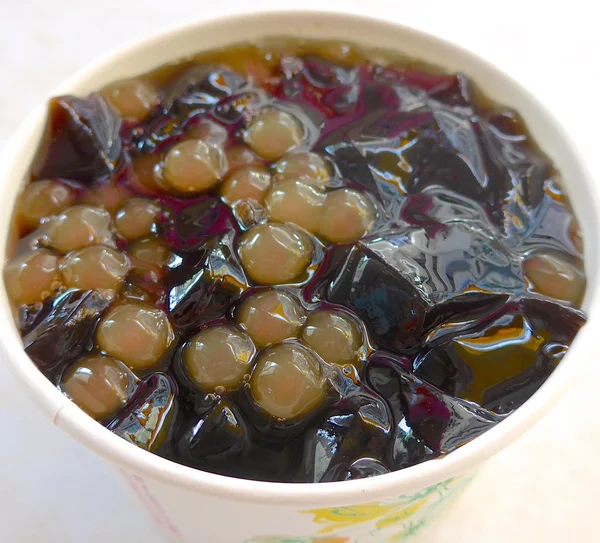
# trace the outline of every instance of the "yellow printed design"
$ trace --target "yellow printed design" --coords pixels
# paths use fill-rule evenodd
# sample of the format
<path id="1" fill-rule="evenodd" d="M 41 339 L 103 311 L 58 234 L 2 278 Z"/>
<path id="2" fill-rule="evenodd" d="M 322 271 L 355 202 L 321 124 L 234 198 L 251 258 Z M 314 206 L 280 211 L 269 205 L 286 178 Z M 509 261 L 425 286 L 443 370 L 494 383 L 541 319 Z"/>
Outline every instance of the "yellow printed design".
<path id="1" fill-rule="evenodd" d="M 470 481 L 470 477 L 450 478 L 441 483 L 428 487 L 417 493 L 383 501 L 344 507 L 315 509 L 300 512 L 313 515 L 313 520 L 319 527 L 318 532 L 320 536 L 275 536 L 257 537 L 244 543 L 396 543 L 403 542 L 422 528 L 433 517 L 432 513 L 443 503 L 447 503 L 450 496 L 454 495 Z"/>
<path id="2" fill-rule="evenodd" d="M 352 539 L 352 543 L 396 543 L 417 532 L 430 517 L 430 513 L 451 495 L 466 484 L 469 479 L 463 478 L 453 478 L 426 488 L 418 493 L 384 501 L 333 509 L 320 509 L 303 511 L 314 515 L 314 522 L 324 526 L 319 530 L 320 534 L 343 533 L 351 528 L 354 535 L 357 531 L 357 527 L 364 526 L 365 530 L 363 534 Z"/>
<path id="3" fill-rule="evenodd" d="M 350 538 L 344 537 L 335 537 L 313 538 L 295 538 L 268 537 L 264 538 L 259 538 L 248 541 L 245 543 L 351 543 Z"/>

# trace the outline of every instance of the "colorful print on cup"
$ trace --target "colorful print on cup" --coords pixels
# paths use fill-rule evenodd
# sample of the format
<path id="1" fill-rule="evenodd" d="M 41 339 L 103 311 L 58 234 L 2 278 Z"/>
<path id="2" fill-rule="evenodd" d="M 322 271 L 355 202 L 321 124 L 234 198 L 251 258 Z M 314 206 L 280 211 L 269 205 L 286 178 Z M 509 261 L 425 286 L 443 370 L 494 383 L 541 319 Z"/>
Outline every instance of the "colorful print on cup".
<path id="1" fill-rule="evenodd" d="M 395 543 L 403 541 L 414 535 L 432 519 L 436 511 L 442 504 L 446 505 L 450 502 L 449 498 L 456 496 L 471 480 L 472 476 L 463 476 L 450 479 L 428 487 L 416 493 L 388 500 L 338 508 L 326 508 L 302 511 L 302 513 L 313 515 L 313 522 L 318 525 L 318 536 L 270 536 L 256 537 L 244 543 Z"/>

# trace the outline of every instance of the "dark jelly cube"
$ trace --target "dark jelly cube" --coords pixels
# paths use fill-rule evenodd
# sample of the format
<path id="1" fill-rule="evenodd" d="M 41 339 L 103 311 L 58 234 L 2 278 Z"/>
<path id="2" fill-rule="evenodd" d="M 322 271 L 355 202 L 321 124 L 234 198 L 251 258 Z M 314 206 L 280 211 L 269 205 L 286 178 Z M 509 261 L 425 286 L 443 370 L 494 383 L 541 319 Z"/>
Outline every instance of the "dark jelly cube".
<path id="1" fill-rule="evenodd" d="M 234 228 L 235 222 L 230 208 L 214 197 L 205 197 L 200 201 L 185 208 L 178 214 L 174 222 L 173 231 L 168 233 L 167 237 L 174 248 L 187 251 L 196 250 L 211 237 L 228 232 Z"/>
<path id="2" fill-rule="evenodd" d="M 115 297 L 113 291 L 85 291 L 71 290 L 46 303 L 42 309 L 36 316 L 33 322 L 28 324 L 28 330 L 23 339 L 24 349 L 41 371 L 48 375 L 66 365 L 68 361 L 81 355 L 84 351 L 91 350 L 94 345 L 94 333 L 98 322 L 103 313 Z"/>
<path id="3" fill-rule="evenodd" d="M 249 285 L 234 248 L 234 232 L 230 231 L 226 234 L 209 239 L 194 253 L 185 254 L 177 259 L 175 264 L 166 275 L 165 282 L 167 293 L 167 310 L 176 327 L 183 331 L 196 327 L 205 322 L 224 316 L 232 303 Z"/>
<path id="4" fill-rule="evenodd" d="M 304 75 L 309 82 L 316 87 L 325 88 L 337 87 L 349 85 L 357 80 L 358 73 L 356 68 L 347 68 L 315 55 L 307 55 L 302 58 L 304 67 L 303 71 Z"/>
<path id="5" fill-rule="evenodd" d="M 178 77 L 167 90 L 163 102 L 163 110 L 186 116 L 207 111 L 221 100 L 243 90 L 249 84 L 244 77 L 237 73 L 222 67 L 211 65 L 202 65 L 189 68 Z"/>
<path id="6" fill-rule="evenodd" d="M 424 229 L 403 229 L 389 235 L 361 241 L 352 251 L 329 286 L 328 300 L 347 306 L 359 315 L 382 347 L 393 350 L 411 348 L 417 345 L 424 332 L 442 320 L 461 315 L 467 315 L 474 308 L 481 312 L 489 304 L 493 308 L 504 303 L 507 295 L 524 290 L 525 285 L 519 264 L 493 236 L 475 223 L 465 221 L 444 225 L 432 234 Z"/>
<path id="7" fill-rule="evenodd" d="M 177 388 L 172 378 L 165 374 L 156 372 L 147 377 L 139 386 L 137 391 L 121 413 L 107 426 L 110 430 L 124 439 L 143 449 L 154 452 L 166 443 L 176 418 L 177 405 L 176 400 Z"/>
<path id="8" fill-rule="evenodd" d="M 493 234 L 478 221 L 449 221 L 437 230 L 405 228 L 381 237 L 361 241 L 366 253 L 373 254 L 411 286 L 414 296 L 419 298 L 427 311 L 426 328 L 430 327 L 443 315 L 454 312 L 461 315 L 468 315 L 472 305 L 480 306 L 482 298 L 496 305 L 498 296 L 503 302 L 507 295 L 523 292 L 525 288 L 520 263 Z"/>
<path id="9" fill-rule="evenodd" d="M 395 358 L 380 354 L 376 354 L 369 359 L 365 374 L 368 382 L 376 392 L 384 395 L 391 390 L 398 390 L 407 425 L 411 428 L 415 436 L 426 445 L 420 461 L 425 460 L 429 454 L 428 449 L 438 454 L 445 454 L 450 452 L 485 432 L 502 420 L 499 416 L 472 403 L 450 396 L 408 372 Z M 395 416 L 397 421 L 399 416 L 397 412 Z"/>
<path id="10" fill-rule="evenodd" d="M 502 310 L 484 320 L 459 323 L 447 323 L 441 328 L 452 329 L 452 334 L 431 332 L 430 350 L 415 361 L 415 373 L 421 378 L 433 384 L 449 394 L 475 402 L 498 413 L 507 413 L 517 408 L 537 390 L 553 371 L 584 322 L 582 315 L 578 312 L 556 304 L 535 299 L 525 299 L 507 305 Z"/>
<path id="11" fill-rule="evenodd" d="M 381 397 L 366 387 L 356 387 L 354 391 L 331 407 L 325 420 L 305 434 L 302 476 L 307 482 L 317 482 L 345 480 L 352 477 L 352 467 L 355 462 L 364 456 L 372 455 L 378 458 L 390 440 L 392 429 L 392 419 L 389 408 Z"/>
<path id="12" fill-rule="evenodd" d="M 489 225 L 485 210 L 477 201 L 459 193 L 439 187 L 429 187 L 419 193 L 409 195 L 402 204 L 400 217 L 406 224 L 422 227 L 431 235 L 443 230 L 446 223 L 461 221 L 473 221 Z"/>
<path id="13" fill-rule="evenodd" d="M 234 404 L 225 400 L 220 400 L 211 410 L 185 431 L 178 443 L 179 454 L 186 464 L 200 466 L 204 463 L 244 454 L 250 443 L 249 430 L 238 409 Z"/>
<path id="14" fill-rule="evenodd" d="M 391 410 L 394 427 L 391 445 L 385 453 L 385 458 L 389 466 L 396 470 L 415 465 L 435 456 L 434 452 L 426 445 L 424 441 L 415 435 L 406 418 L 406 407 L 401 385 L 402 381 L 397 378 L 395 367 L 407 370 L 412 367 L 412 363 L 409 359 L 401 357 L 393 357 L 389 355 L 380 355 L 384 363 L 377 365 L 378 356 L 373 356 L 368 370 L 367 377 L 370 386 L 385 398 Z"/>
<path id="15" fill-rule="evenodd" d="M 36 178 L 67 178 L 87 184 L 94 180 L 105 176 L 116 170 L 121 156 L 122 147 L 119 135 L 121 121 L 99 95 L 93 94 L 86 98 L 80 98 L 69 96 L 55 98 L 49 101 L 48 118 L 39 150 L 34 160 L 32 172 Z"/>
<path id="16" fill-rule="evenodd" d="M 423 328 L 427 307 L 426 303 L 411 284 L 397 271 L 381 259 L 361 246 L 353 248 L 344 264 L 340 267 L 337 275 L 328 286 L 327 299 L 332 302 L 349 307 L 361 318 L 377 342 L 384 348 L 396 350 L 414 346 L 419 341 Z"/>

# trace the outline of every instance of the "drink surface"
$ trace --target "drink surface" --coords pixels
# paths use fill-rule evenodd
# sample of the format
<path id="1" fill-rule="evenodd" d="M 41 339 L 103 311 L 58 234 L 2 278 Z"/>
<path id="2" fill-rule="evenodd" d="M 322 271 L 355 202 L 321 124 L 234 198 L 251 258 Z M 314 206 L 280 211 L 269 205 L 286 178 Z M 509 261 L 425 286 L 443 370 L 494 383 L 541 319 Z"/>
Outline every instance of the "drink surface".
<path id="1" fill-rule="evenodd" d="M 585 319 L 579 309 L 585 290 L 581 234 L 557 172 L 532 139 L 517 112 L 486 100 L 463 74 L 451 74 L 390 53 L 364 51 L 344 43 L 320 43 L 283 39 L 259 45 L 242 45 L 202 54 L 127 80 L 117 81 L 87 97 L 59 97 L 50 101 L 46 131 L 13 217 L 19 240 L 3 275 L 28 355 L 54 384 L 96 420 L 135 445 L 198 469 L 244 478 L 294 482 L 336 481 L 379 475 L 449 453 L 501 421 L 535 392 L 559 363 Z"/>

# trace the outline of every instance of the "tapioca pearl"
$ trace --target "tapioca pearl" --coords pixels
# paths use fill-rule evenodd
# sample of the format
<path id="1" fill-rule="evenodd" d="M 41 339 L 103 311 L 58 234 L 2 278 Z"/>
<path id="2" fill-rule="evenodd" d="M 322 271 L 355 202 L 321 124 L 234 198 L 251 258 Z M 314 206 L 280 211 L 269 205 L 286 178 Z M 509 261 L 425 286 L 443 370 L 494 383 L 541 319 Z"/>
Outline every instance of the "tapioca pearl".
<path id="1" fill-rule="evenodd" d="M 226 128 L 216 122 L 208 120 L 202 120 L 202 121 L 192 126 L 185 131 L 185 138 L 201 140 L 209 144 L 221 147 L 225 147 L 228 140 L 228 132 Z"/>
<path id="2" fill-rule="evenodd" d="M 349 364 L 354 365 L 358 362 L 360 351 L 364 343 L 361 331 L 357 323 L 350 317 L 343 312 L 330 310 L 319 310 L 311 314 L 307 319 L 301 335 L 302 340 L 327 362 L 341 366 Z"/>
<path id="3" fill-rule="evenodd" d="M 267 414 L 278 419 L 296 419 L 303 418 L 310 414 L 321 405 L 325 398 L 326 392 L 326 382 L 321 365 L 313 353 L 308 349 L 298 344 L 290 343 L 283 343 L 269 348 L 261 353 L 251 377 L 250 387 L 252 397 L 256 405 Z"/>
<path id="4" fill-rule="evenodd" d="M 20 195 L 17 203 L 16 214 L 19 221 L 27 228 L 36 228 L 42 219 L 52 216 L 69 206 L 75 200 L 75 195 L 72 189 L 65 185 L 51 180 L 40 180 L 28 184 Z"/>
<path id="5" fill-rule="evenodd" d="M 348 243 L 357 241 L 366 235 L 374 222 L 376 212 L 373 204 L 365 195 L 358 191 L 350 189 L 340 189 L 328 193 L 326 200 L 322 208 L 321 219 L 319 229 L 319 235 L 327 241 L 333 243 Z"/>
<path id="6" fill-rule="evenodd" d="M 83 290 L 108 289 L 119 291 L 131 267 L 130 258 L 124 253 L 106 246 L 90 246 L 69 253 L 62 261 L 61 270 L 67 287 Z"/>
<path id="7" fill-rule="evenodd" d="M 279 180 L 298 180 L 311 185 L 320 186 L 324 186 L 332 179 L 332 167 L 324 158 L 315 153 L 301 153 L 292 155 L 286 156 L 273 165 L 273 169 Z"/>
<path id="8" fill-rule="evenodd" d="M 236 322 L 249 334 L 257 347 L 261 348 L 284 341 L 284 340 L 297 337 L 301 329 L 304 318 L 304 310 L 295 297 L 283 291 L 271 289 L 258 292 L 246 298 L 237 309 L 235 313 Z"/>
<path id="9" fill-rule="evenodd" d="M 572 263 L 556 254 L 534 254 L 523 260 L 523 271 L 526 278 L 530 281 L 533 291 L 555 299 L 567 301 L 577 307 L 580 305 L 585 291 L 586 281 L 583 271 Z"/>
<path id="10" fill-rule="evenodd" d="M 164 311 L 142 303 L 129 301 L 110 309 L 101 321 L 96 332 L 96 341 L 102 351 L 122 361 L 134 371 L 141 371 L 151 368 L 156 365 L 167 350 L 174 338 L 172 327 Z"/>
<path id="11" fill-rule="evenodd" d="M 65 253 L 95 244 L 113 245 L 113 236 L 111 230 L 111 217 L 109 212 L 101 208 L 82 205 L 76 205 L 65 210 L 56 216 L 49 222 L 45 231 L 49 246 L 61 252 Z"/>
<path id="12" fill-rule="evenodd" d="M 220 192 L 222 200 L 226 203 L 231 205 L 238 201 L 245 200 L 251 200 L 260 203 L 263 201 L 265 193 L 269 188 L 271 184 L 271 175 L 265 166 L 245 166 L 235 170 L 229 174 L 221 186 Z"/>
<path id="13" fill-rule="evenodd" d="M 15 257 L 4 267 L 4 281 L 9 298 L 16 304 L 32 304 L 42 300 L 49 295 L 59 284 L 61 279 L 58 258 L 50 251 L 46 249 L 38 249 Z"/>
<path id="14" fill-rule="evenodd" d="M 182 193 L 199 193 L 209 190 L 219 183 L 226 170 L 226 162 L 224 153 L 219 147 L 208 144 L 200 140 L 186 140 L 173 147 L 166 155 L 162 171 L 164 181 L 173 189 Z"/>
<path id="15" fill-rule="evenodd" d="M 117 212 L 115 218 L 115 225 L 120 234 L 130 242 L 143 237 L 155 232 L 157 219 L 160 215 L 161 211 L 161 207 L 154 201 L 144 198 L 131 198 L 124 203 Z"/>
<path id="16" fill-rule="evenodd" d="M 297 280 L 303 276 L 311 262 L 314 250 L 313 242 L 307 235 L 300 230 L 290 225 L 274 223 L 257 224 L 246 232 L 240 239 L 239 248 L 240 259 L 247 274 L 256 283 L 266 285 L 285 284 Z"/>
<path id="17" fill-rule="evenodd" d="M 162 176 L 162 165 L 163 155 L 158 153 L 141 155 L 134 158 L 132 162 L 133 169 L 139 182 L 144 188 L 154 192 L 163 192 L 168 190 L 168 186 L 165 182 Z"/>
<path id="18" fill-rule="evenodd" d="M 129 246 L 128 252 L 134 264 L 138 265 L 147 266 L 159 274 L 165 268 L 169 261 L 171 256 L 171 251 L 162 240 L 152 237 L 148 237 L 137 240 Z"/>
<path id="19" fill-rule="evenodd" d="M 156 91 L 152 85 L 139 79 L 125 79 L 111 84 L 104 88 L 101 93 L 104 98 L 114 109 L 122 119 L 131 122 L 139 122 L 145 119 L 149 114 L 152 109 L 158 102 L 158 96 Z"/>
<path id="20" fill-rule="evenodd" d="M 304 135 L 304 130 L 299 120 L 291 114 L 284 111 L 273 109 L 263 111 L 253 118 L 245 132 L 244 137 L 246 143 L 260 156 L 268 160 L 277 160 L 300 144 Z"/>
<path id="21" fill-rule="evenodd" d="M 303 182 L 290 180 L 279 183 L 272 187 L 265 198 L 265 204 L 270 219 L 279 222 L 291 222 L 312 233 L 318 230 L 320 223 L 323 205 L 327 197 L 321 190 Z"/>
<path id="22" fill-rule="evenodd" d="M 248 147 L 243 145 L 229 147 L 225 152 L 226 160 L 230 172 L 235 170 L 244 166 L 257 165 L 262 165 L 264 161 Z"/>
<path id="23" fill-rule="evenodd" d="M 64 393 L 85 412 L 96 420 L 105 420 L 115 414 L 125 404 L 135 391 L 137 380 L 135 376 L 125 364 L 113 358 L 96 354 L 92 354 L 77 361 L 67 368 L 61 379 L 60 390 Z"/>
<path id="24" fill-rule="evenodd" d="M 186 373 L 194 384 L 199 388 L 207 392 L 212 392 L 218 387 L 222 387 L 226 390 L 237 388 L 243 381 L 244 376 L 250 373 L 256 348 L 247 334 L 230 325 L 217 325 L 205 329 L 193 336 L 183 351 L 183 360 Z"/>
<path id="25" fill-rule="evenodd" d="M 121 206 L 129 199 L 133 196 L 133 192 L 128 188 L 123 185 L 110 182 L 106 182 L 92 188 L 90 192 L 85 195 L 81 200 L 83 204 L 104 208 L 113 216 Z"/>

